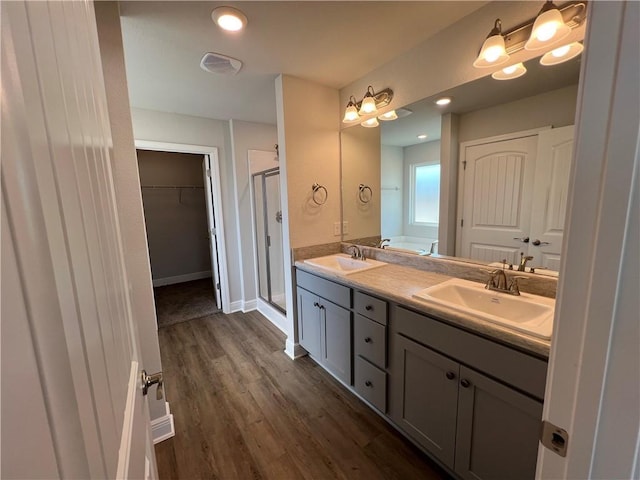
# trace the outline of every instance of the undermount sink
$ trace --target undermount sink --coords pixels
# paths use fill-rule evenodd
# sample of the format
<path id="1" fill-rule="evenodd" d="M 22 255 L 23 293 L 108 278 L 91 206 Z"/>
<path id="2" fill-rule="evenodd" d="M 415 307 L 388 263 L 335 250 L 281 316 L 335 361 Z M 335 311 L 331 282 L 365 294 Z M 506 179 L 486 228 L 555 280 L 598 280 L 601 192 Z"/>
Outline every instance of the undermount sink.
<path id="1" fill-rule="evenodd" d="M 519 296 L 488 290 L 482 284 L 460 279 L 453 279 L 415 293 L 413 297 L 446 306 L 475 318 L 491 322 L 541 338 L 550 339 L 552 331 L 555 303 L 555 299 L 524 293 Z"/>
<path id="2" fill-rule="evenodd" d="M 347 275 L 375 268 L 386 265 L 386 263 L 371 259 L 362 260 L 352 258 L 346 254 L 334 254 L 332 255 L 303 260 L 305 263 L 331 271 L 340 274 Z"/>

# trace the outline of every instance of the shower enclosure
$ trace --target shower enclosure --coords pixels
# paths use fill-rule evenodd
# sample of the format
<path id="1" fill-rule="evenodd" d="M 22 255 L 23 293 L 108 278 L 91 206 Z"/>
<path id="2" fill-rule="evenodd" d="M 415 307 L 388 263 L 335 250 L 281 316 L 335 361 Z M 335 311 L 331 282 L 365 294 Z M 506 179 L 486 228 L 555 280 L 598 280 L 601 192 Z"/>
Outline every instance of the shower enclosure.
<path id="1" fill-rule="evenodd" d="M 282 221 L 282 216 L 280 198 L 280 175 L 279 168 L 277 167 L 252 174 L 252 185 L 254 204 L 254 222 L 256 237 L 258 275 L 258 291 L 260 298 L 267 302 L 280 311 L 285 313 L 284 275 Z"/>

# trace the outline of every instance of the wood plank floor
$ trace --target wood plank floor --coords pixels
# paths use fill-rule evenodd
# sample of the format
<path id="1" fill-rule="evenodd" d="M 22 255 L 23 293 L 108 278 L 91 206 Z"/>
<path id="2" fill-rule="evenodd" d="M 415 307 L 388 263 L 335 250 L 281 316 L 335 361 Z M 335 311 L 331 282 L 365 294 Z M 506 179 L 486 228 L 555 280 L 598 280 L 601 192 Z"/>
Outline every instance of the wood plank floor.
<path id="1" fill-rule="evenodd" d="M 257 312 L 227 315 L 216 314 L 167 327 L 159 331 L 167 397 L 175 418 L 176 436 L 157 445 L 156 450 L 160 479 L 295 479 L 444 479 L 447 475 L 363 403 L 307 357 L 292 361 L 283 353 L 284 335 Z"/>

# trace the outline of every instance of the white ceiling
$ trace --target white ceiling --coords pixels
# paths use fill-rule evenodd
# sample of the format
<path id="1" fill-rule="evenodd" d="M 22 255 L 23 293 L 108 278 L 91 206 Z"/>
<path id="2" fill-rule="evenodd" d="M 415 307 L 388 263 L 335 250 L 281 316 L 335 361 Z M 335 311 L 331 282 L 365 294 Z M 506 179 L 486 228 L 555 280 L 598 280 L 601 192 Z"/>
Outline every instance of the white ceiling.
<path id="1" fill-rule="evenodd" d="M 234 119 L 275 124 L 276 116 L 274 79 L 281 72 L 340 89 L 413 47 L 487 3 L 483 1 L 430 2 L 418 1 L 356 2 L 334 1 L 327 2 L 297 1 L 276 2 L 266 1 L 229 2 L 141 1 L 121 1 L 120 6 L 130 100 L 133 107 L 219 119 Z M 211 11 L 218 5 L 235 6 L 248 16 L 247 30 L 236 34 L 220 31 L 211 20 Z M 236 76 L 217 75 L 200 70 L 199 61 L 205 52 L 214 52 L 237 58 L 245 64 Z"/>

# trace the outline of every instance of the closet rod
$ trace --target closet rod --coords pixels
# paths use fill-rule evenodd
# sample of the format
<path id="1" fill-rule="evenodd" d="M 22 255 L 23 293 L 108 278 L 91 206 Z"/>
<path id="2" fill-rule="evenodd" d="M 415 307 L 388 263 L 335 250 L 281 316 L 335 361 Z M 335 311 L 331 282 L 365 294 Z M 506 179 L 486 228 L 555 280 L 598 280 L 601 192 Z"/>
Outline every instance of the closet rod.
<path id="1" fill-rule="evenodd" d="M 189 185 L 184 185 L 180 186 L 176 185 L 142 185 L 141 188 L 158 189 L 203 189 L 204 187 L 205 186 Z"/>

